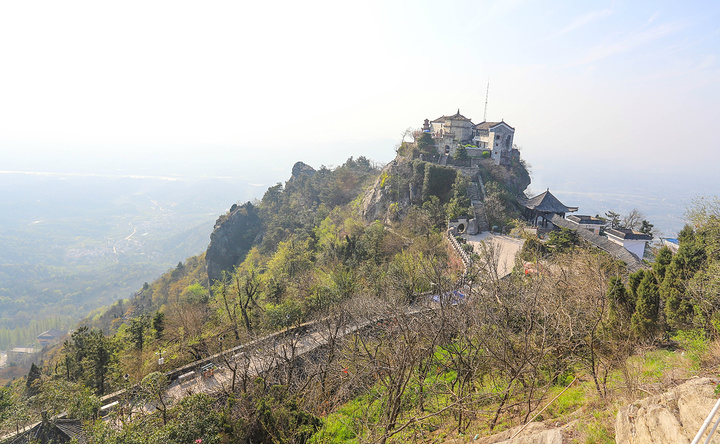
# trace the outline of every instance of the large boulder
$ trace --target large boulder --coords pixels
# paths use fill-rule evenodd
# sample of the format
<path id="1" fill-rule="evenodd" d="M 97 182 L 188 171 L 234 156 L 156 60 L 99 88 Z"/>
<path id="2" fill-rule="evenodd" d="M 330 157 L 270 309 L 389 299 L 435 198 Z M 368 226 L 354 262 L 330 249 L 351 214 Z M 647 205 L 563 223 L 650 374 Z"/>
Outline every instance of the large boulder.
<path id="1" fill-rule="evenodd" d="M 623 407 L 618 411 L 615 427 L 617 443 L 638 444 L 690 444 L 718 400 L 715 390 L 718 385 L 718 380 L 709 378 L 695 378 L 665 393 L 646 398 Z M 710 443 L 720 443 L 720 436 L 716 433 Z M 706 441 L 704 437 L 700 442 Z"/>

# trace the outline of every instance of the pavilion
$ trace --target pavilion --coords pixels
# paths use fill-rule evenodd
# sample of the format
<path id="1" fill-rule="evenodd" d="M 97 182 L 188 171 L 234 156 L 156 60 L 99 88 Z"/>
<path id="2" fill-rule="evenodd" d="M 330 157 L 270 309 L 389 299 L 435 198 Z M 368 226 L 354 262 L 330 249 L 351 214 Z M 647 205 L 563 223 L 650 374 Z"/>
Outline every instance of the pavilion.
<path id="1" fill-rule="evenodd" d="M 539 227 L 547 228 L 548 226 L 553 227 L 551 220 L 554 214 L 564 218 L 566 213 L 578 211 L 578 207 L 570 207 L 565 205 L 561 202 L 547 189 L 547 191 L 519 203 L 523 206 L 523 217 L 534 226 Z"/>

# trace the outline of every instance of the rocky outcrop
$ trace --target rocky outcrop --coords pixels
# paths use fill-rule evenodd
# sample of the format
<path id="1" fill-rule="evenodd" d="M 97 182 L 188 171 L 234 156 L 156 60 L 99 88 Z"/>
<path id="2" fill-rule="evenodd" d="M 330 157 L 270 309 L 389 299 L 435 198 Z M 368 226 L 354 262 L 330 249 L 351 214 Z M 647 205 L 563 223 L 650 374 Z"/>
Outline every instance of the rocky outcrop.
<path id="1" fill-rule="evenodd" d="M 250 249 L 261 233 L 261 223 L 257 207 L 248 202 L 241 206 L 233 205 L 229 213 L 220 217 L 215 224 L 211 237 L 211 241 L 206 252 L 206 265 L 209 282 L 220 279 L 223 271 L 232 271 L 235 266 L 242 262 Z"/>
<path id="2" fill-rule="evenodd" d="M 361 204 L 361 215 L 365 221 L 370 222 L 377 220 L 387 223 L 398 219 L 402 219 L 412 204 L 421 205 L 431 195 L 437 196 L 443 204 L 449 200 L 452 194 L 452 188 L 457 172 L 456 168 L 443 166 L 418 160 L 410 160 L 398 156 L 385 167 L 373 185 L 364 194 Z"/>
<path id="3" fill-rule="evenodd" d="M 292 175 L 288 182 L 291 182 L 296 179 L 303 175 L 313 175 L 316 171 L 314 168 L 304 163 L 304 162 L 299 161 L 294 164 L 292 171 Z"/>
<path id="4" fill-rule="evenodd" d="M 534 422 L 527 425 L 516 437 L 512 438 L 521 426 L 515 427 L 494 435 L 482 437 L 478 437 L 471 440 L 455 440 L 454 443 L 466 443 L 470 442 L 478 444 L 563 444 L 571 441 L 563 436 L 567 427 L 555 428 L 549 427 L 540 422 Z M 448 441 L 449 444 L 454 441 Z"/>
<path id="5" fill-rule="evenodd" d="M 715 393 L 715 389 L 718 385 L 718 379 L 698 378 L 689 381 L 663 394 L 652 396 L 623 407 L 618 412 L 615 425 L 616 437 L 616 442 L 630 444 L 665 444 L 690 444 L 717 401 L 718 397 Z M 720 443 L 720 436 L 716 433 L 710 443 Z M 700 442 L 705 442 L 704 436 Z"/>
<path id="6" fill-rule="evenodd" d="M 393 201 L 389 179 L 392 174 L 396 174 L 398 167 L 397 158 L 385 166 L 373 185 L 367 189 L 363 197 L 360 210 L 362 218 L 368 222 L 376 220 L 386 221 L 389 208 Z"/>

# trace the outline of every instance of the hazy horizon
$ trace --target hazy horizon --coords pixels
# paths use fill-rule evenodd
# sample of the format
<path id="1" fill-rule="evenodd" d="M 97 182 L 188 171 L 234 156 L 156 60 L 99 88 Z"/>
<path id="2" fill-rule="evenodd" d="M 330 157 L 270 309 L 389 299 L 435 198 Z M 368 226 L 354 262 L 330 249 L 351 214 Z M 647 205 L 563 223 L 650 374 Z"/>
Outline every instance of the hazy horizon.
<path id="1" fill-rule="evenodd" d="M 390 161 L 405 129 L 419 127 L 424 119 L 460 112 L 475 122 L 504 120 L 516 129 L 515 139 L 533 170 L 532 190 L 550 189 L 582 201 L 589 213 L 602 212 L 607 196 L 623 196 L 606 203 L 618 207 L 630 200 L 643 210 L 644 201 L 673 200 L 664 210 L 677 211 L 679 201 L 720 189 L 715 170 L 720 162 L 719 138 L 720 92 L 720 4 L 703 0 L 680 4 L 662 1 L 539 2 L 535 0 L 426 2 L 374 1 L 358 4 L 324 1 L 239 4 L 228 0 L 200 5 L 169 1 L 104 4 L 90 1 L 7 3 L 0 6 L 0 54 L 7 68 L 0 73 L 0 171 L 12 171 L 154 176 L 230 177 L 263 188 L 288 179 L 291 166 L 299 160 L 316 167 L 339 165 L 350 156 L 363 155 L 381 164 Z M 676 229 L 667 219 L 660 224 Z"/>

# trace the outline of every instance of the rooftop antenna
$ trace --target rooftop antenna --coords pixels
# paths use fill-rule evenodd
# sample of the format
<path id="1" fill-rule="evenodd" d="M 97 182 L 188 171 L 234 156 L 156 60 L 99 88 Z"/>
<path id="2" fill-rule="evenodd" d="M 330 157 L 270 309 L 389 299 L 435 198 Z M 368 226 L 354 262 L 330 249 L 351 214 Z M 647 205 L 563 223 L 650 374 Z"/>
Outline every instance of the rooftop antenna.
<path id="1" fill-rule="evenodd" d="M 485 104 L 483 121 L 486 122 L 487 120 L 487 110 L 489 91 L 489 77 L 488 79 L 486 93 L 486 97 Z"/>

